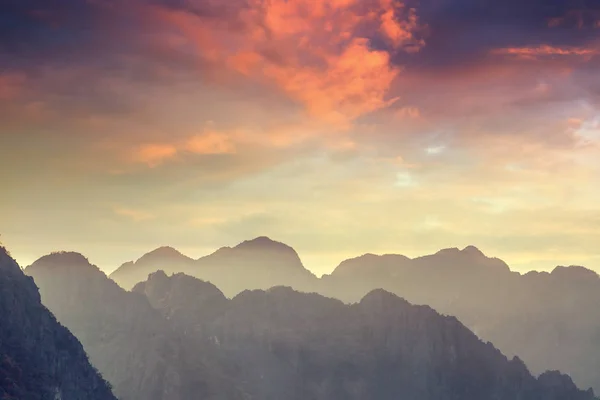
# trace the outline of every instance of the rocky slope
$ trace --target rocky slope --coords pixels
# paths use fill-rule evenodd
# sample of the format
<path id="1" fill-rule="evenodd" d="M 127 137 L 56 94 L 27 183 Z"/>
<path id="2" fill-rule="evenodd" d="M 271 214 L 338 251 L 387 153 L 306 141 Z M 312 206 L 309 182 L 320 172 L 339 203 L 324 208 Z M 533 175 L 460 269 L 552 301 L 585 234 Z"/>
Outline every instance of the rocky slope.
<path id="1" fill-rule="evenodd" d="M 384 290 L 372 291 L 356 304 L 350 305 L 316 294 L 300 293 L 284 286 L 265 290 L 244 291 L 229 301 L 214 285 L 180 274 L 171 277 L 159 272 L 149 277 L 148 281 L 137 285 L 133 291 L 147 296 L 151 304 L 188 336 L 215 343 L 221 355 L 235 363 L 236 379 L 251 397 L 257 399 L 411 399 L 417 400 L 468 399 L 576 400 L 593 399 L 593 393 L 578 390 L 569 377 L 550 371 L 535 379 L 517 357 L 509 360 L 489 343 L 483 343 L 454 317 L 446 317 L 425 306 L 415 306 Z"/>
<path id="2" fill-rule="evenodd" d="M 4 248 L 0 247 L 0 399 L 29 400 L 116 400 L 108 384 L 90 364 L 82 346 L 78 341 L 66 328 L 59 324 L 51 313 L 41 303 L 38 290 L 31 278 L 24 275 L 21 269 Z"/>
<path id="3" fill-rule="evenodd" d="M 148 274 L 163 268 L 168 274 L 182 272 L 216 283 L 229 298 L 246 289 L 264 289 L 279 285 L 291 286 L 298 290 L 319 293 L 351 303 L 356 302 L 373 289 L 381 288 L 399 295 L 414 304 L 426 304 L 443 313 L 456 316 L 480 337 L 493 343 L 506 355 L 520 355 L 536 375 L 548 369 L 558 369 L 571 375 L 580 387 L 593 387 L 600 393 L 600 315 L 595 308 L 600 302 L 600 279 L 596 273 L 581 267 L 558 267 L 551 273 L 529 273 L 524 275 L 514 272 L 500 259 L 488 257 L 475 247 L 443 249 L 436 253 L 412 259 L 401 255 L 379 255 L 367 254 L 341 263 L 332 274 L 318 279 L 305 269 L 297 254 L 290 247 L 263 237 L 248 241 L 232 248 L 225 248 L 199 260 L 176 256 L 183 262 L 161 263 L 158 257 L 142 257 L 134 270 L 127 264 L 112 276 L 129 288 L 137 281 L 145 280 Z M 128 281 L 123 281 L 122 276 L 130 276 Z"/>
<path id="4" fill-rule="evenodd" d="M 78 337 L 88 353 L 92 362 L 113 386 L 115 393 L 120 400 L 175 400 L 237 398 L 232 385 L 218 375 L 219 371 L 205 363 L 201 350 L 188 345 L 163 317 L 151 306 L 145 296 L 125 291 L 78 253 L 57 253 L 43 257 L 27 268 L 25 272 L 33 277 L 40 288 L 42 300 L 71 331 Z"/>
<path id="5" fill-rule="evenodd" d="M 600 392 L 600 317 L 594 304 L 600 304 L 600 277 L 594 272 L 581 267 L 558 267 L 551 273 L 532 272 L 525 275 L 510 271 L 509 267 L 499 259 L 486 256 L 472 246 L 462 250 L 447 249 L 432 255 L 411 259 L 400 256 L 364 256 L 342 262 L 331 275 L 322 277 L 318 291 L 348 302 L 357 301 L 372 289 L 379 287 L 401 295 L 415 304 L 426 304 L 441 312 L 456 316 L 481 337 L 492 342 L 505 354 L 520 356 L 536 374 L 548 369 L 558 369 L 572 376 L 580 387 L 593 387 Z"/>

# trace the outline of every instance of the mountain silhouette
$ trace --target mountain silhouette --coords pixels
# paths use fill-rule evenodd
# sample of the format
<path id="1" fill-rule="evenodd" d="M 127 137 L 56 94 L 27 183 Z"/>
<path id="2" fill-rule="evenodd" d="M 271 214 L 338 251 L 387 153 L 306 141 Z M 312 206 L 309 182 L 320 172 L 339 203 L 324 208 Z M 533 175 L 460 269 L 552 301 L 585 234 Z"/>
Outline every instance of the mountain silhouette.
<path id="1" fill-rule="evenodd" d="M 417 306 L 383 289 L 372 290 L 352 305 L 314 293 L 302 293 L 280 285 L 266 290 L 245 290 L 230 299 L 213 284 L 180 273 L 169 276 L 161 270 L 156 272 L 127 293 L 81 256 L 63 253 L 44 257 L 27 268 L 40 287 L 43 301 L 80 337 L 92 360 L 114 385 L 121 399 L 191 399 L 195 398 L 289 400 L 384 399 L 525 400 L 593 400 L 593 391 L 580 391 L 570 378 L 557 372 L 546 372 L 536 379 L 519 358 L 508 359 L 490 343 L 485 343 L 454 317 L 442 316 L 428 306 Z"/>
<path id="2" fill-rule="evenodd" d="M 504 261 L 494 257 L 489 257 L 476 247 L 442 249 L 436 253 L 415 258 L 392 254 L 382 255 L 368 254 L 344 261 L 330 274 L 318 279 L 304 268 L 297 254 L 290 247 L 261 236 L 232 248 L 223 248 L 208 256 L 175 268 L 160 267 L 159 263 L 149 264 L 132 273 L 129 282 L 145 280 L 148 274 L 162 269 L 170 274 L 181 272 L 212 282 L 224 292 L 227 297 L 232 297 L 246 289 L 266 289 L 278 285 L 289 286 L 301 291 L 316 292 L 350 303 L 356 302 L 373 289 L 381 288 L 405 298 L 414 304 L 426 304 L 445 314 L 456 316 L 480 337 L 493 343 L 505 354 L 522 358 L 533 372 L 539 374 L 547 369 L 560 370 L 570 374 L 580 387 L 593 387 L 600 393 L 600 319 L 595 305 L 600 303 L 600 280 L 595 272 L 578 266 L 558 267 L 551 272 L 531 272 L 523 275 L 512 271 Z M 125 282 L 116 273 L 110 276 L 120 283 Z"/>
<path id="3" fill-rule="evenodd" d="M 343 262 L 329 275 L 323 277 L 318 291 L 351 303 L 374 288 L 380 287 L 401 295 L 415 304 L 426 304 L 445 314 L 455 315 L 482 338 L 490 341 L 506 354 L 520 356 L 536 374 L 548 369 L 558 369 L 570 374 L 581 387 L 593 387 L 600 391 L 600 318 L 594 305 L 600 303 L 600 279 L 596 273 L 581 267 L 558 267 L 551 273 L 532 272 L 524 275 L 511 271 L 503 260 L 487 257 L 473 246 L 463 250 L 447 249 L 434 254 L 409 260 L 400 256 L 369 256 Z"/>
<path id="4" fill-rule="evenodd" d="M 211 254 L 196 260 L 190 259 L 171 249 L 166 260 L 158 255 L 164 252 L 156 250 L 143 256 L 135 262 L 125 263 L 109 276 L 126 289 L 130 289 L 137 283 L 146 279 L 149 274 L 161 270 L 170 273 L 182 272 L 211 282 L 220 288 L 227 296 L 231 297 L 246 289 L 265 289 L 279 285 L 292 285 L 300 290 L 312 288 L 318 279 L 304 267 L 296 251 L 291 247 L 263 236 L 243 242 L 234 247 L 224 247 Z"/>
<path id="5" fill-rule="evenodd" d="M 519 358 L 508 360 L 492 344 L 483 342 L 455 318 L 442 316 L 428 306 L 415 306 L 395 295 L 381 289 L 371 291 L 357 303 L 351 305 L 313 293 L 300 293 L 288 287 L 274 287 L 268 290 L 246 290 L 229 300 L 211 284 L 180 274 L 169 277 L 161 272 L 151 275 L 147 281 L 136 285 L 134 291 L 146 295 L 162 314 L 177 319 L 177 328 L 192 336 L 214 342 L 223 356 L 236 362 L 237 379 L 245 393 L 260 399 L 438 399 L 570 399 L 593 399 L 593 392 L 579 391 L 569 377 L 553 372 L 545 373 L 536 380 Z"/>
<path id="6" fill-rule="evenodd" d="M 39 259 L 25 270 L 26 274 L 32 276 L 40 288 L 42 300 L 47 307 L 54 311 L 59 321 L 68 327 L 80 339 L 92 362 L 112 385 L 119 400 L 186 400 L 196 398 L 210 399 L 225 398 L 237 399 L 232 393 L 232 385 L 221 382 L 214 372 L 204 362 L 200 353 L 196 353 L 185 344 L 161 315 L 150 304 L 145 296 L 125 291 L 81 255 L 74 253 L 56 253 Z M 160 256 L 174 253 L 170 251 L 161 252 Z"/>
<path id="7" fill-rule="evenodd" d="M 82 346 L 68 330 L 57 322 L 54 316 L 41 303 L 39 292 L 32 279 L 24 275 L 21 269 L 4 248 L 0 246 L 0 399 L 47 400 L 63 399 L 74 400 L 116 400 L 108 384 L 90 364 Z"/>
<path id="8" fill-rule="evenodd" d="M 187 270 L 194 260 L 182 254 L 173 248 L 165 246 L 154 250 L 144 255 L 136 261 L 127 262 L 122 265 L 109 276 L 124 288 L 130 289 L 137 283 L 146 279 L 149 273 L 155 272 L 160 269 L 169 272 L 179 272 Z"/>

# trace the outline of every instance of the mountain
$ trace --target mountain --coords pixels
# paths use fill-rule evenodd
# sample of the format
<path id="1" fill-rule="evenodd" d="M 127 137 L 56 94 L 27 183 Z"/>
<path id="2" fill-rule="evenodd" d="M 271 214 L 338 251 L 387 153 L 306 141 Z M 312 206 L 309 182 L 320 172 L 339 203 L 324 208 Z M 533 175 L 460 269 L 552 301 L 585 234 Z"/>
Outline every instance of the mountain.
<path id="1" fill-rule="evenodd" d="M 108 384 L 90 364 L 82 346 L 68 330 L 57 322 L 54 316 L 41 303 L 39 292 L 32 279 L 24 275 L 21 269 L 4 248 L 0 246 L 0 399 L 47 400 L 116 400 Z"/>
<path id="2" fill-rule="evenodd" d="M 146 279 L 149 273 L 155 272 L 159 269 L 170 273 L 188 270 L 194 260 L 182 254 L 174 248 L 165 246 L 154 250 L 144 255 L 136 261 L 127 262 L 122 265 L 109 276 L 122 287 L 129 290 L 137 283 Z"/>
<path id="3" fill-rule="evenodd" d="M 214 342 L 222 355 L 236 362 L 237 380 L 252 398 L 268 400 L 283 399 L 363 399 L 466 400 L 477 399 L 566 400 L 593 399 L 593 393 L 578 390 L 569 377 L 550 371 L 536 379 L 528 371 L 524 363 L 517 358 L 509 360 L 490 344 L 481 341 L 455 318 L 442 316 L 427 306 L 414 306 L 403 299 L 381 289 L 369 292 L 360 302 L 350 305 L 313 293 L 299 293 L 287 287 L 275 287 L 268 290 L 246 290 L 229 301 L 214 285 L 180 274 L 170 276 L 158 271 L 133 289 L 137 293 L 144 294 L 156 308 L 190 336 Z"/>
<path id="4" fill-rule="evenodd" d="M 95 266 L 91 265 L 85 257 L 76 253 L 56 253 L 40 258 L 24 271 L 34 278 L 40 290 L 43 303 L 55 313 L 59 321 L 69 328 L 81 341 L 92 362 L 113 386 L 115 393 L 120 400 L 161 400 L 216 399 L 227 393 L 229 399 L 235 399 L 230 382 L 223 382 L 216 372 L 207 365 L 200 354 L 192 351 L 159 312 L 152 307 L 145 296 L 124 291 Z"/>
<path id="5" fill-rule="evenodd" d="M 394 255 L 375 256 L 369 255 L 342 262 L 331 274 L 323 277 L 318 291 L 348 302 L 356 301 L 371 290 L 380 287 L 401 295 L 413 303 L 426 304 L 443 313 L 454 315 L 481 337 L 492 342 L 505 354 L 520 356 L 536 374 L 548 369 L 558 369 L 571 375 L 580 387 L 591 387 L 600 392 L 600 316 L 595 305 L 600 303 L 600 279 L 596 273 L 581 267 L 558 267 L 551 273 L 532 272 L 524 275 L 514 272 L 501 260 L 488 257 L 471 245 L 464 249 L 446 249 L 435 254 L 413 259 Z"/>
<path id="6" fill-rule="evenodd" d="M 231 248 L 223 248 L 206 257 L 184 263 L 175 269 L 159 263 L 144 263 L 137 261 L 141 266 L 135 276 L 126 282 L 116 273 L 110 276 L 126 287 L 131 287 L 132 283 L 145 280 L 148 274 L 160 269 L 173 273 L 181 272 L 215 283 L 229 298 L 246 289 L 264 289 L 280 285 L 307 292 L 317 292 L 349 303 L 356 302 L 373 289 L 380 288 L 399 295 L 414 304 L 426 304 L 443 313 L 456 316 L 480 337 L 493 343 L 505 354 L 521 356 L 534 373 L 540 373 L 550 368 L 569 373 L 580 387 L 592 387 L 600 393 L 600 316 L 595 308 L 600 302 L 600 280 L 595 272 L 577 266 L 558 267 L 551 273 L 532 272 L 524 275 L 511 271 L 508 265 L 500 259 L 487 256 L 475 246 L 445 249 L 433 254 L 411 259 L 402 255 L 391 254 L 381 255 L 368 254 L 342 262 L 331 274 L 318 279 L 304 268 L 296 252 L 290 247 L 262 236 Z"/>
<path id="7" fill-rule="evenodd" d="M 282 243 L 274 241 L 266 237 L 259 237 L 252 240 L 245 241 L 232 248 L 224 247 L 209 255 L 196 260 L 189 259 L 172 248 L 168 251 L 159 249 L 145 255 L 135 262 L 129 262 L 124 264 L 111 274 L 110 278 L 126 289 L 130 289 L 137 283 L 146 279 L 149 274 L 161 270 L 167 273 L 182 272 L 211 282 L 218 286 L 227 296 L 231 297 L 247 289 L 267 289 L 273 286 L 282 285 L 292 285 L 300 290 L 310 290 L 318 281 L 316 277 L 304 267 L 298 255 L 294 249 Z"/>

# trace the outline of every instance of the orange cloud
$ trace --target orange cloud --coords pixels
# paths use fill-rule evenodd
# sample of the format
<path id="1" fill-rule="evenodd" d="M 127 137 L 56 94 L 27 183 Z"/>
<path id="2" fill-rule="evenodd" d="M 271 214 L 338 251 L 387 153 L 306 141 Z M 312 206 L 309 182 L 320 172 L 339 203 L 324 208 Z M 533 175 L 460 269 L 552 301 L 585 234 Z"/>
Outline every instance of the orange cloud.
<path id="1" fill-rule="evenodd" d="M 366 39 L 354 39 L 345 49 L 343 53 L 338 55 L 330 55 L 325 58 L 325 67 L 291 67 L 271 65 L 264 70 L 265 74 L 274 80 L 287 93 L 294 99 L 304 104 L 309 114 L 341 127 L 346 127 L 349 122 L 365 114 L 389 106 L 397 99 L 386 99 L 386 93 L 392 82 L 399 72 L 397 68 L 390 66 L 388 52 L 370 50 Z"/>
<path id="2" fill-rule="evenodd" d="M 394 7 L 392 0 L 382 0 L 382 5 L 386 10 L 381 16 L 381 30 L 384 34 L 392 43 L 397 48 L 406 45 L 410 45 L 407 51 L 418 51 L 425 44 L 424 40 L 415 38 L 415 33 L 421 29 L 415 8 L 410 8 L 406 14 L 405 18 L 401 18 L 398 12 Z M 398 10 L 404 10 L 404 6 L 401 2 L 398 6 Z"/>
<path id="3" fill-rule="evenodd" d="M 146 164 L 150 167 L 156 167 L 166 160 L 174 157 L 177 153 L 177 149 L 174 145 L 168 144 L 146 144 L 141 146 L 134 151 L 133 158 L 134 161 Z"/>
<path id="4" fill-rule="evenodd" d="M 195 154 L 226 154 L 235 153 L 236 150 L 234 145 L 228 135 L 221 133 L 212 131 L 203 134 L 194 136 L 188 140 L 185 146 L 185 150 Z"/>
<path id="5" fill-rule="evenodd" d="M 600 54 L 600 50 L 596 48 L 566 47 L 555 47 L 547 45 L 536 47 L 528 47 L 506 48 L 496 49 L 492 51 L 492 54 L 513 56 L 522 59 L 527 59 L 534 60 L 541 57 L 556 56 L 577 56 L 589 58 Z"/>
<path id="6" fill-rule="evenodd" d="M 304 107 L 308 114 L 342 128 L 348 127 L 356 118 L 390 105 L 395 100 L 386 98 L 392 82 L 400 72 L 400 68 L 390 65 L 390 52 L 371 48 L 369 36 L 379 35 L 393 44 L 396 49 L 410 52 L 417 51 L 424 45 L 424 40 L 416 38 L 421 28 L 416 11 L 405 7 L 401 1 L 379 0 L 366 3 L 353 0 L 339 0 L 324 2 L 315 2 L 311 0 L 251 0 L 248 8 L 241 9 L 228 24 L 187 12 L 155 8 L 155 13 L 162 21 L 181 33 L 196 50 L 204 62 L 211 63 L 216 70 L 227 70 L 247 76 L 257 81 L 274 86 Z"/>
<path id="7" fill-rule="evenodd" d="M 243 141 L 247 139 L 242 132 L 219 132 L 211 129 L 207 129 L 202 133 L 198 134 L 182 139 L 177 139 L 172 142 L 152 143 L 148 143 L 137 146 L 128 157 L 131 162 L 145 164 L 151 168 L 157 167 L 161 164 L 178 156 L 187 154 L 200 155 L 231 154 L 236 153 L 235 141 Z"/>

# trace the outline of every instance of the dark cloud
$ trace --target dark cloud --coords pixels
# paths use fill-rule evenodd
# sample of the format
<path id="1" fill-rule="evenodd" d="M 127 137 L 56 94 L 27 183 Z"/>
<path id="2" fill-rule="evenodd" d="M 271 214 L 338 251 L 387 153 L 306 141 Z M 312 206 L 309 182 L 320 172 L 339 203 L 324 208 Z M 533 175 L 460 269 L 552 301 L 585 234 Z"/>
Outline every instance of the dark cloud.
<path id="1" fill-rule="evenodd" d="M 34 86 L 61 109 L 94 110 L 110 114 L 131 112 L 128 99 L 105 82 L 119 79 L 129 83 L 171 84 L 176 80 L 216 80 L 225 67 L 212 65 L 200 56 L 193 43 L 174 40 L 181 34 L 173 24 L 162 21 L 156 10 L 177 10 L 201 17 L 198 21 L 210 20 L 227 30 L 244 32 L 245 28 L 239 13 L 250 6 L 248 0 L 142 0 L 129 2 L 113 0 L 6 0 L 0 8 L 0 74 L 15 71 L 28 75 L 26 86 Z M 544 76 L 531 71 L 536 68 L 573 67 L 576 71 L 573 80 L 579 87 L 568 92 L 591 98 L 597 97 L 600 83 L 592 77 L 600 62 L 600 57 L 558 56 L 552 54 L 536 65 L 509 54 L 493 53 L 497 49 L 516 48 L 535 49 L 538 45 L 559 48 L 588 48 L 600 40 L 600 0 L 532 0 L 524 2 L 515 0 L 406 0 L 407 7 L 415 7 L 421 23 L 428 27 L 418 33 L 426 38 L 426 45 L 417 52 L 394 51 L 378 34 L 372 34 L 372 46 L 383 48 L 394 55 L 392 62 L 406 67 L 407 73 L 429 71 L 438 74 L 450 73 L 475 66 L 513 63 L 514 68 L 527 67 L 521 77 L 529 80 Z M 275 65 L 279 52 L 267 46 L 257 50 L 261 57 Z M 411 95 L 416 101 L 429 101 L 430 94 L 419 88 Z M 47 71 L 68 70 L 54 79 Z"/>
<path id="2" fill-rule="evenodd" d="M 0 15 L 0 52 L 21 57 L 25 61 L 35 59 L 61 59 L 65 63 L 82 56 L 99 59 L 109 52 L 127 52 L 133 44 L 141 45 L 140 36 L 151 33 L 154 28 L 143 11 L 152 6 L 184 11 L 206 18 L 221 20 L 231 29 L 244 29 L 239 18 L 240 10 L 249 7 L 246 0 L 148 0 L 136 2 L 119 2 L 111 0 L 8 0 L 3 3 Z M 486 54 L 489 49 L 508 46 L 532 46 L 544 44 L 559 46 L 582 46 L 600 36 L 600 0 L 532 0 L 524 2 L 519 0 L 432 0 L 428 1 L 406 0 L 407 5 L 416 8 L 421 22 L 428 25 L 427 45 L 418 57 L 402 54 L 397 56 L 403 62 L 421 63 L 433 67 L 456 63 L 463 63 Z"/>
<path id="3" fill-rule="evenodd" d="M 499 1 L 491 0 L 435 0 L 419 2 L 417 7 L 421 22 L 428 25 L 427 45 L 416 55 L 397 54 L 395 61 L 402 64 L 435 69 L 463 66 L 487 58 L 490 50 L 500 48 L 548 45 L 553 46 L 586 46 L 592 41 L 600 37 L 600 30 L 598 24 L 600 20 L 600 1 L 556 0 L 532 0 L 528 1 L 512 0 Z M 574 21 L 569 17 L 575 13 L 581 16 L 581 20 Z"/>

